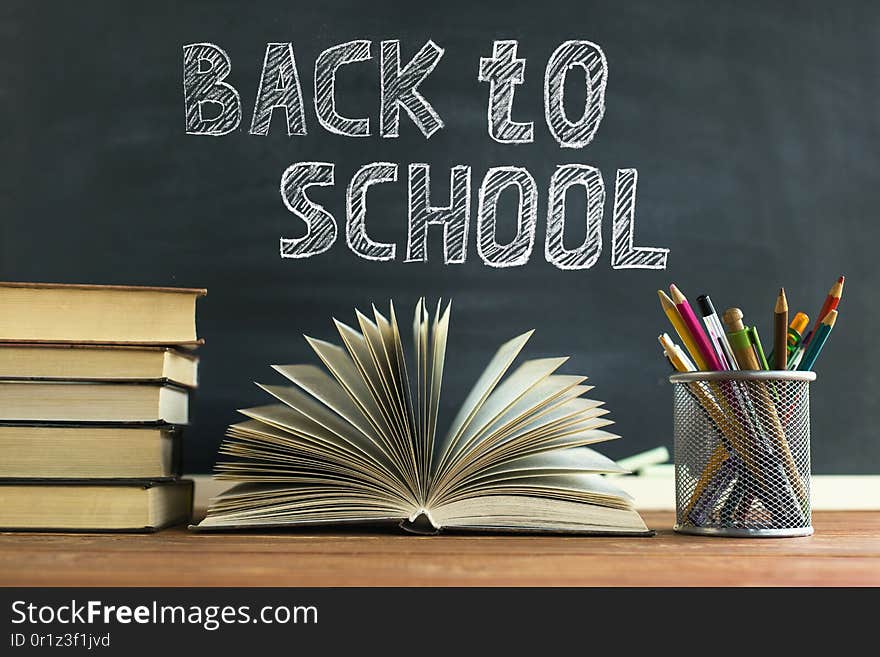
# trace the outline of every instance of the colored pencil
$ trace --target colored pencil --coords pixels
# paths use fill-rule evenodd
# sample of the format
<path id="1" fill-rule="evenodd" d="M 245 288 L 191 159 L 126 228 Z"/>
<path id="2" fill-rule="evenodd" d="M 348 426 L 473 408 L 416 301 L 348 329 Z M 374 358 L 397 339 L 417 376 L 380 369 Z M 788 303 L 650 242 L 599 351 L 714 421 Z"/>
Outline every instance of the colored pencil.
<path id="1" fill-rule="evenodd" d="M 678 310 L 673 302 L 661 289 L 657 291 L 663 311 L 684 344 L 691 357 L 696 364 L 697 368 L 701 370 L 708 370 L 708 366 L 690 332 L 688 331 Z"/>
<path id="2" fill-rule="evenodd" d="M 837 310 L 831 310 L 822 321 L 814 334 L 815 337 L 807 348 L 799 365 L 797 370 L 808 371 L 812 369 L 826 342 L 833 328 L 838 316 Z"/>
<path id="3" fill-rule="evenodd" d="M 788 351 L 787 347 L 788 339 L 788 306 L 784 288 L 780 288 L 774 311 L 774 337 L 773 368 L 777 370 L 785 370 L 787 365 L 787 359 Z"/>
<path id="4" fill-rule="evenodd" d="M 802 343 L 805 348 L 809 345 L 821 323 L 831 310 L 836 310 L 841 300 L 843 288 L 845 280 L 845 276 L 841 275 L 831 288 L 816 318 L 815 324 L 811 330 L 804 338 Z"/>
<path id="5" fill-rule="evenodd" d="M 677 372 L 691 372 L 696 371 L 696 367 L 687 357 L 678 345 L 674 344 L 668 334 L 664 333 L 657 338 L 663 348 L 666 355 Z"/>
<path id="6" fill-rule="evenodd" d="M 691 335 L 709 370 L 717 371 L 724 369 L 717 356 L 706 334 L 703 330 L 694 312 L 686 298 L 676 285 L 672 284 L 670 288 L 671 298 L 679 312 L 687 330 Z"/>

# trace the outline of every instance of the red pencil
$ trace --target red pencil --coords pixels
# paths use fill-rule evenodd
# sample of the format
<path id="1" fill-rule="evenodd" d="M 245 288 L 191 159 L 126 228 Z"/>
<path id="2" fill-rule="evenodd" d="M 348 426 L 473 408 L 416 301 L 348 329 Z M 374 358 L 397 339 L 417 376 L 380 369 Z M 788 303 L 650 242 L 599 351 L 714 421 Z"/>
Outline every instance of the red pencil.
<path id="1" fill-rule="evenodd" d="M 687 300 L 674 283 L 670 287 L 671 297 L 677 308 L 685 325 L 703 356 L 710 370 L 718 371 L 724 369 L 715 352 L 706 334 L 697 319 L 695 314 Z"/>
<path id="2" fill-rule="evenodd" d="M 803 342 L 804 347 L 809 343 L 822 321 L 828 314 L 832 310 L 836 310 L 841 299 L 845 276 L 841 275 L 837 280 L 830 290 L 817 317 L 816 321 L 810 332 L 805 338 Z"/>

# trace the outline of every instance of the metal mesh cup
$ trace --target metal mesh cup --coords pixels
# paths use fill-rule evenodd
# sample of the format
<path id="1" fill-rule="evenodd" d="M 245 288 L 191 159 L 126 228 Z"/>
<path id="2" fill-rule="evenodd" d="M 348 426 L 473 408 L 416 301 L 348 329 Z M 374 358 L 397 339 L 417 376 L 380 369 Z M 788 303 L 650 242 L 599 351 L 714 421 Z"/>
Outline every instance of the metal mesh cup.
<path id="1" fill-rule="evenodd" d="M 810 499 L 810 448 L 809 383 L 817 378 L 815 373 L 798 371 L 683 372 L 669 377 L 674 389 L 674 453 L 676 488 L 676 531 L 683 533 L 757 537 L 782 536 L 803 536 L 812 534 Z"/>

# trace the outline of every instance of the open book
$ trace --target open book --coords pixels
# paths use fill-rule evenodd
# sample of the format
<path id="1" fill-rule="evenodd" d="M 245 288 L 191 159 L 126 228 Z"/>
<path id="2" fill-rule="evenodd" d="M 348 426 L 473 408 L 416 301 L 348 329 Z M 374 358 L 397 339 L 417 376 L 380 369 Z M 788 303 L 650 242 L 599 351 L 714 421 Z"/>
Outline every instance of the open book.
<path id="1" fill-rule="evenodd" d="M 445 432 L 438 432 L 438 413 L 450 320 L 450 306 L 430 314 L 423 300 L 417 304 L 412 329 L 415 353 L 407 360 L 393 303 L 387 317 L 374 308 L 372 318 L 357 311 L 358 330 L 334 320 L 344 346 L 306 337 L 327 371 L 313 365 L 273 366 L 294 385 L 259 385 L 279 402 L 240 411 L 248 420 L 231 426 L 220 451 L 227 458 L 218 464 L 216 477 L 241 482 L 212 501 L 199 529 L 219 529 L 392 522 L 419 533 L 433 533 L 443 528 L 459 530 L 649 534 L 629 497 L 600 474 L 623 471 L 612 461 L 587 446 L 618 437 L 601 428 L 611 423 L 601 402 L 582 397 L 590 389 L 583 376 L 556 374 L 567 358 L 545 358 L 525 361 L 510 371 L 532 331 L 505 342 L 491 358 Z"/>

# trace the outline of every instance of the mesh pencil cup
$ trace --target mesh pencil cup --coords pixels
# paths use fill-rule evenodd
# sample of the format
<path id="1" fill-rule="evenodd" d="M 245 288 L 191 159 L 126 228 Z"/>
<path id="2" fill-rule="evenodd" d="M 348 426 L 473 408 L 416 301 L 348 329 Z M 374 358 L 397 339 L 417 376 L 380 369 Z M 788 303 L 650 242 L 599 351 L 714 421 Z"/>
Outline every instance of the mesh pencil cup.
<path id="1" fill-rule="evenodd" d="M 669 377 L 674 389 L 674 451 L 676 494 L 676 531 L 681 533 L 745 537 L 786 537 L 812 535 L 810 496 L 810 440 L 809 385 L 816 377 L 815 373 L 803 371 L 741 371 L 707 372 L 677 373 Z"/>

